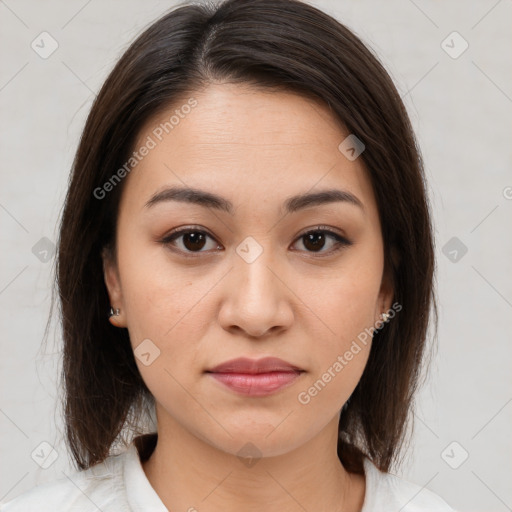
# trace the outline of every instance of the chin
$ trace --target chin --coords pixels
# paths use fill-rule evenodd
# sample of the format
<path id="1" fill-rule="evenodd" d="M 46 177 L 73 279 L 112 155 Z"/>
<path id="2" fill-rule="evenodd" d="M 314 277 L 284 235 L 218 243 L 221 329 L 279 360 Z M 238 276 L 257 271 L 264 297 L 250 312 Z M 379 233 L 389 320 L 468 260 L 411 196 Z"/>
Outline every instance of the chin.
<path id="1" fill-rule="evenodd" d="M 242 420 L 237 422 L 224 422 L 224 426 L 229 433 L 217 430 L 217 435 L 212 436 L 211 431 L 207 435 L 203 433 L 199 436 L 207 443 L 217 449 L 240 458 L 258 459 L 262 457 L 273 457 L 283 455 L 292 451 L 299 447 L 308 440 L 303 424 L 302 427 L 289 425 L 285 426 L 283 420 L 286 415 L 280 415 L 277 421 L 258 421 L 253 419 L 246 421 Z"/>

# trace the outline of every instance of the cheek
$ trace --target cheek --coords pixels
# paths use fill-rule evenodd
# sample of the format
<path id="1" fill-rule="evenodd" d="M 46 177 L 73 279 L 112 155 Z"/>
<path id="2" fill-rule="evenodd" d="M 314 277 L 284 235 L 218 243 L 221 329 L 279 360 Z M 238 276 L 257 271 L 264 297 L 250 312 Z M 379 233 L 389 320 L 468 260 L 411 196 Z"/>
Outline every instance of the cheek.
<path id="1" fill-rule="evenodd" d="M 310 372 L 298 391 L 296 398 L 300 407 L 308 411 L 309 417 L 324 418 L 326 414 L 332 416 L 338 412 L 350 396 L 357 385 L 365 368 L 371 348 L 374 305 L 375 301 L 375 288 L 370 281 L 355 280 L 351 277 L 346 279 L 339 279 L 329 292 L 318 297 L 311 306 L 311 310 L 318 311 L 322 322 L 317 322 L 316 332 L 310 333 L 309 339 L 315 341 L 309 345 L 310 363 Z"/>
<path id="2" fill-rule="evenodd" d="M 119 266 L 123 290 L 123 299 L 127 317 L 127 325 L 131 342 L 137 357 L 137 347 L 145 340 L 150 340 L 156 347 L 154 351 L 164 356 L 155 361 L 155 366 L 150 373 L 154 375 L 156 367 L 165 365 L 165 369 L 180 378 L 180 383 L 186 376 L 187 368 L 195 368 L 201 359 L 202 343 L 208 337 L 204 334 L 210 325 L 213 313 L 211 299 L 214 295 L 211 291 L 220 277 L 217 273 L 198 266 L 176 265 L 162 248 L 155 244 L 125 244 L 124 252 L 119 251 Z M 147 368 L 139 365 L 144 378 Z"/>
<path id="3" fill-rule="evenodd" d="M 339 412 L 352 393 L 358 383 L 366 365 L 371 345 L 356 342 L 346 350 L 334 356 L 331 361 L 323 366 L 322 370 L 305 382 L 297 394 L 296 398 L 300 408 L 312 418 L 324 418 L 326 414 L 332 416 Z"/>
<path id="4" fill-rule="evenodd" d="M 305 301 L 311 311 L 308 315 L 316 320 L 310 323 L 311 329 L 308 335 L 308 340 L 314 340 L 314 346 L 304 347 L 310 354 L 311 372 L 309 378 L 301 389 L 303 399 L 298 395 L 298 402 L 304 405 L 311 403 L 312 408 L 326 409 L 341 408 L 356 386 L 365 368 L 370 351 L 375 323 L 375 311 L 381 280 L 380 263 L 375 256 L 370 258 L 355 254 L 353 258 L 347 259 L 346 265 L 338 270 L 336 276 L 330 275 L 325 278 L 323 287 L 322 280 L 304 281 L 298 293 L 301 297 L 307 297 Z"/>
<path id="5" fill-rule="evenodd" d="M 317 318 L 318 331 L 314 337 L 319 341 L 324 340 L 325 346 L 337 350 L 341 350 L 362 332 L 375 324 L 375 310 L 378 300 L 382 274 L 381 262 L 376 256 L 370 257 L 353 252 L 339 267 L 328 272 L 321 276 L 317 274 L 306 280 L 297 281 L 302 284 L 297 288 L 297 295 L 302 298 L 310 310 L 310 314 Z"/>
<path id="6" fill-rule="evenodd" d="M 190 271 L 177 270 L 158 254 L 146 259 L 142 249 L 124 253 L 124 260 L 119 262 L 123 285 L 123 295 L 127 318 L 127 326 L 138 369 L 146 385 L 158 402 L 169 403 L 169 411 L 191 410 L 190 398 L 184 390 L 183 386 L 187 387 L 192 378 L 191 370 L 199 372 L 197 361 L 200 360 L 202 347 L 200 340 L 205 339 L 205 331 L 208 325 L 208 302 L 204 299 L 212 285 L 208 279 L 204 280 L 193 276 Z M 194 413 L 200 416 L 201 410 Z"/>

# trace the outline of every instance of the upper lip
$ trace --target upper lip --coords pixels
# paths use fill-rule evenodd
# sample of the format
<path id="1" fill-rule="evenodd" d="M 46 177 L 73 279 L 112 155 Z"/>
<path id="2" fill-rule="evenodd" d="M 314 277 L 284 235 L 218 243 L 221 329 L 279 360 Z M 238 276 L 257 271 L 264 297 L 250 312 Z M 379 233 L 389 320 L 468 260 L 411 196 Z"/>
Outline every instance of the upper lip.
<path id="1" fill-rule="evenodd" d="M 233 359 L 220 364 L 208 370 L 209 373 L 235 373 L 252 374 L 276 372 L 292 372 L 303 371 L 302 369 L 281 359 L 273 357 L 266 357 L 261 359 L 239 358 Z"/>

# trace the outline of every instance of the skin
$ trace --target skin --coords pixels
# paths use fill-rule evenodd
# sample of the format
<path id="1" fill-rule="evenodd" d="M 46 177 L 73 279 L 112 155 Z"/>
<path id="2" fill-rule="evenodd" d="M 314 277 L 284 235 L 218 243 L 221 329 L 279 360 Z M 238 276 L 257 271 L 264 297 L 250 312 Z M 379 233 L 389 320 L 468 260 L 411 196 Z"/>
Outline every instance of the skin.
<path id="1" fill-rule="evenodd" d="M 199 103 L 125 178 L 116 234 L 117 259 L 104 256 L 105 279 L 111 303 L 121 314 L 110 319 L 117 327 L 127 327 L 134 348 L 148 338 L 161 352 L 148 367 L 136 358 L 138 369 L 156 401 L 159 443 L 142 469 L 168 510 L 228 511 L 361 511 L 365 492 L 365 477 L 347 472 L 337 457 L 336 444 L 340 410 L 360 380 L 368 358 L 372 340 L 305 406 L 297 400 L 298 394 L 312 386 L 364 330 L 379 323 L 380 315 L 391 307 L 392 289 L 385 275 L 381 226 L 371 183 L 360 157 L 350 162 L 337 147 L 348 134 L 326 106 L 292 93 L 262 91 L 247 85 L 214 84 L 192 95 Z M 305 370 L 292 385 L 264 398 L 238 395 L 203 372 L 217 364 L 241 356 L 253 358 L 276 356 Z M 187 185 L 219 194 L 234 203 L 234 214 L 188 203 L 172 201 L 144 207 L 153 194 L 168 185 Z M 347 190 L 359 198 L 365 210 L 346 202 L 335 202 L 284 215 L 279 209 L 289 196 L 328 188 Z M 327 236 L 318 253 L 308 245 L 303 234 L 322 225 L 349 239 L 353 243 L 334 252 L 335 240 Z M 186 243 L 183 236 L 166 246 L 161 240 L 174 228 L 192 226 L 209 234 L 202 248 Z M 250 264 L 235 251 L 242 241 L 250 235 L 264 251 Z M 146 125 L 139 135 L 138 148 L 159 123 L 166 120 L 188 97 Z M 248 442 L 256 447 L 256 463 L 249 467 L 236 454 Z"/>

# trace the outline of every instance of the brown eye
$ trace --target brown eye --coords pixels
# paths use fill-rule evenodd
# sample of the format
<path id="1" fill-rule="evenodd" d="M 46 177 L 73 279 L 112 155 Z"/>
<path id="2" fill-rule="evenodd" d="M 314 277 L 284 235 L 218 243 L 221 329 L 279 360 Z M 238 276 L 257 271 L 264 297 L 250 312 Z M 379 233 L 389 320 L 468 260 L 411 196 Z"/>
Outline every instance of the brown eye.
<path id="1" fill-rule="evenodd" d="M 203 233 L 195 232 L 191 232 L 189 233 L 183 234 L 183 244 L 187 250 L 193 251 L 200 250 L 204 247 L 206 239 L 205 235 Z"/>
<path id="2" fill-rule="evenodd" d="M 324 246 L 326 242 L 326 238 L 324 232 L 315 232 L 313 233 L 309 233 L 303 236 L 304 242 L 304 246 L 309 250 L 313 251 L 317 251 L 321 250 Z"/>
<path id="3" fill-rule="evenodd" d="M 329 230 L 318 228 L 303 234 L 298 240 L 303 240 L 303 244 L 307 252 L 318 253 L 323 256 L 325 254 L 329 254 L 338 250 L 344 247 L 352 245 L 352 242 Z M 327 246 L 328 250 L 323 250 Z"/>
<path id="4" fill-rule="evenodd" d="M 201 253 L 222 248 L 211 235 L 202 230 L 189 227 L 173 232 L 160 241 L 163 244 L 186 255 L 196 256 Z M 327 229 L 323 229 L 319 228 L 308 231 L 299 237 L 297 241 L 302 241 L 305 252 L 324 256 L 329 255 L 339 250 L 344 247 L 352 245 L 352 242 L 332 231 Z"/>
<path id="5" fill-rule="evenodd" d="M 172 246 L 185 253 L 193 253 L 206 252 L 203 250 L 207 245 L 208 239 L 210 239 L 214 242 L 213 238 L 207 233 L 200 230 L 187 228 L 177 231 L 164 238 L 162 241 L 163 244 Z M 217 243 L 213 243 L 208 249 L 215 249 L 219 247 Z"/>

